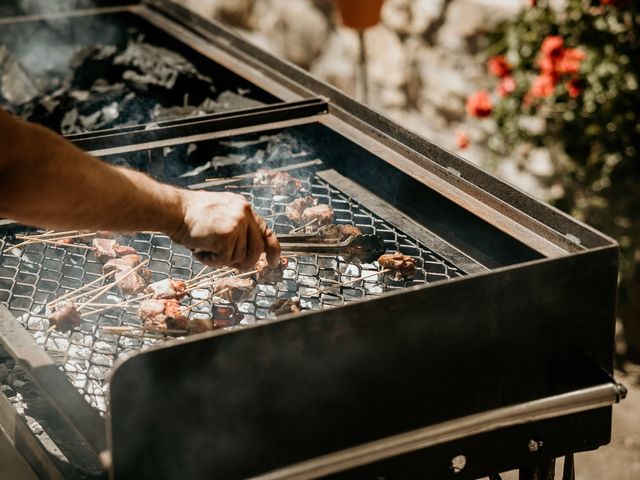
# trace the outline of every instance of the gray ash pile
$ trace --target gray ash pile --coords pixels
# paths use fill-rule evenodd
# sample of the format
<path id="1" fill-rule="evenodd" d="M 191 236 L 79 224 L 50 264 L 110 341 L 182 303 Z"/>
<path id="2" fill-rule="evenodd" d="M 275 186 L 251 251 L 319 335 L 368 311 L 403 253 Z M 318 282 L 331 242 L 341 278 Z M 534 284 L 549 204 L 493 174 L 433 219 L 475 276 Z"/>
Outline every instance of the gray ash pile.
<path id="1" fill-rule="evenodd" d="M 217 91 L 215 80 L 199 71 L 195 65 L 177 52 L 146 42 L 142 35 L 132 33 L 128 43 L 120 47 L 115 45 L 93 45 L 80 48 L 70 60 L 68 72 L 34 79 L 4 45 L 0 45 L 0 105 L 27 120 L 39 123 L 65 134 L 70 134 L 214 113 L 264 105 L 259 101 L 248 97 L 249 91 L 245 89 Z"/>

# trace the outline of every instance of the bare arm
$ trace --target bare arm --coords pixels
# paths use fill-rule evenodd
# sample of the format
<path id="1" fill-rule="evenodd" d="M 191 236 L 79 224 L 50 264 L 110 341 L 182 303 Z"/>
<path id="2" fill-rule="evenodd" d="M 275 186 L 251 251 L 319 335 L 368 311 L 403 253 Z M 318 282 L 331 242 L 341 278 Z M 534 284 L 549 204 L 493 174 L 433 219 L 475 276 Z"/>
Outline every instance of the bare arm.
<path id="1" fill-rule="evenodd" d="M 58 229 L 101 229 L 131 232 L 139 230 L 158 230 L 166 233 L 175 240 L 191 248 L 214 253 L 202 257 L 212 264 L 229 264 L 247 268 L 253 264 L 261 252 L 266 250 L 271 260 L 275 262 L 279 253 L 277 241 L 259 217 L 255 215 L 242 196 L 226 193 L 191 192 L 160 183 L 139 172 L 109 165 L 87 154 L 47 129 L 18 120 L 0 110 L 0 216 L 11 218 L 26 224 Z"/>

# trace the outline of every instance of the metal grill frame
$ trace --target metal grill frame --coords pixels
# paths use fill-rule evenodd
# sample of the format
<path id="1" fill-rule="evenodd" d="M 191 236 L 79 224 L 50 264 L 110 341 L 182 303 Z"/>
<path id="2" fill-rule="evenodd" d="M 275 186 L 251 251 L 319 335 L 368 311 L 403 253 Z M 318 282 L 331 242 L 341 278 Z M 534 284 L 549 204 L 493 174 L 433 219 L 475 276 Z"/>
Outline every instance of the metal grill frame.
<path id="1" fill-rule="evenodd" d="M 283 99 L 292 100 L 322 96 L 327 100 L 327 111 L 310 117 L 292 115 L 285 120 L 254 126 L 236 126 L 213 133 L 201 133 L 156 141 L 117 131 L 102 134 L 109 136 L 108 146 L 93 153 L 102 155 L 206 138 L 215 138 L 271 128 L 320 123 L 376 157 L 384 167 L 417 184 L 426 197 L 454 205 L 466 214 L 452 217 L 454 233 L 430 227 L 451 247 L 451 254 L 470 259 L 482 257 L 462 234 L 464 219 L 477 219 L 535 252 L 538 258 L 508 266 L 490 265 L 466 277 L 438 285 L 421 287 L 391 296 L 382 304 L 378 301 L 339 308 L 320 315 L 316 312 L 239 332 L 215 333 L 177 345 L 166 344 L 121 363 L 114 373 L 125 379 L 128 368 L 164 356 L 169 358 L 185 348 L 195 352 L 251 332 L 270 332 L 273 338 L 285 338 L 294 326 L 305 331 L 320 321 L 354 325 L 379 305 L 392 305 L 402 311 L 402 302 L 436 302 L 439 306 L 455 305 L 462 317 L 474 315 L 474 325 L 492 321 L 504 322 L 514 314 L 522 314 L 524 321 L 537 322 L 536 311 L 541 304 L 528 289 L 537 288 L 546 295 L 544 313 L 568 319 L 557 331 L 578 353 L 588 355 L 594 364 L 611 376 L 617 263 L 617 245 L 609 238 L 499 180 L 453 154 L 398 126 L 392 121 L 358 103 L 292 65 L 272 57 L 215 22 L 208 21 L 167 0 L 148 0 L 129 9 L 187 44 Z M 508 459 L 490 457 L 455 478 L 471 478 L 606 444 L 610 430 L 610 407 L 603 407 L 549 421 L 525 424 L 520 432 L 513 429 L 499 430 L 490 437 L 499 451 L 501 445 L 511 453 Z M 72 427 L 96 454 L 105 450 L 105 436 L 102 421 L 75 392 L 64 387 L 54 392 L 45 388 Z M 24 362 L 37 383 L 46 387 L 60 375 L 51 360 L 40 354 L 12 317 L 0 313 L 0 336 L 14 357 Z M 380 471 L 399 472 L 408 464 L 442 473 L 439 478 L 455 477 L 443 464 L 437 449 L 415 450 L 413 457 L 400 456 L 351 473 L 366 476 Z M 392 195 L 382 179 L 377 186 L 353 167 L 345 166 L 339 174 L 349 179 L 352 187 L 375 192 L 383 211 L 388 211 L 384 201 Z M 512 449 L 511 442 L 515 436 L 529 437 L 543 430 L 550 439 L 550 448 L 536 455 Z M 515 335 L 520 355 L 532 355 L 539 365 L 563 350 L 557 345 L 536 345 Z M 399 221 L 407 226 L 403 231 L 424 227 L 426 218 L 421 212 L 397 208 L 403 213 Z M 493 304 L 490 317 L 480 311 L 473 301 L 482 292 L 506 304 Z M 121 422 L 135 412 L 112 411 L 109 439 L 119 438 Z M 445 444 L 448 453 L 461 447 L 481 449 L 488 439 L 483 437 Z M 585 385 L 604 380 L 588 373 L 589 368 L 581 364 L 573 370 Z M 119 451 L 113 467 L 121 474 L 132 467 Z M 506 295 L 520 296 L 518 308 L 508 304 Z M 585 321 L 589 331 L 573 331 Z M 559 425 L 562 439 L 551 432 Z M 590 432 L 580 430 L 585 424 L 594 426 Z M 111 444 L 111 450 L 125 448 L 123 444 Z M 187 132 L 192 121 L 180 122 Z M 582 433 L 569 436 L 566 427 Z M 440 308 L 433 311 L 436 318 L 444 314 Z M 578 311 L 581 319 L 569 318 Z M 548 328 L 552 319 L 542 319 Z M 477 350 L 470 345 L 468 356 Z M 578 332 L 575 339 L 565 335 Z"/>

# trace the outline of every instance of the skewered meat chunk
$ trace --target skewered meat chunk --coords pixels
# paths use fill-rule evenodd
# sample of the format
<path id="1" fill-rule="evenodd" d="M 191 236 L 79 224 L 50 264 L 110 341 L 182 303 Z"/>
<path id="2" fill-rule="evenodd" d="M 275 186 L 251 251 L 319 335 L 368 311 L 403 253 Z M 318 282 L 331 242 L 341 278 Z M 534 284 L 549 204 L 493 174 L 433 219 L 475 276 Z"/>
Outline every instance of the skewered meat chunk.
<path id="1" fill-rule="evenodd" d="M 67 245 L 71 245 L 75 243 L 74 239 L 68 238 L 61 238 L 53 240 L 57 243 L 65 244 Z"/>
<path id="2" fill-rule="evenodd" d="M 250 278 L 228 277 L 224 277 L 215 281 L 213 285 L 213 294 L 230 302 L 236 303 L 240 303 L 248 299 L 252 294 L 255 288 L 255 282 Z"/>
<path id="3" fill-rule="evenodd" d="M 288 260 L 285 256 L 280 257 L 279 264 L 275 267 L 270 267 L 265 253 L 262 253 L 258 261 L 255 266 L 256 274 L 256 279 L 258 283 L 275 283 L 283 281 L 284 270 L 288 267 Z"/>
<path id="4" fill-rule="evenodd" d="M 315 220 L 317 225 L 320 226 L 331 224 L 334 216 L 334 210 L 328 205 L 322 204 L 315 206 L 306 208 L 303 212 L 302 216 L 302 220 L 305 224 L 314 220 Z"/>
<path id="5" fill-rule="evenodd" d="M 177 299 L 150 299 L 141 302 L 138 312 L 138 316 L 144 323 L 144 327 L 156 327 L 160 329 L 167 329 L 186 330 L 189 322 L 188 317 L 183 313 L 184 311 Z"/>
<path id="6" fill-rule="evenodd" d="M 102 271 L 104 275 L 113 271 L 119 272 L 127 271 L 139 265 L 141 261 L 141 256 L 132 254 L 130 255 L 126 255 L 121 258 L 113 258 L 107 261 L 103 266 Z"/>
<path id="7" fill-rule="evenodd" d="M 180 299 L 185 295 L 186 285 L 184 281 L 175 279 L 168 278 L 163 280 L 152 283 L 145 290 L 145 292 L 153 294 L 153 298 L 158 299 L 172 299 L 170 298 Z"/>
<path id="8" fill-rule="evenodd" d="M 142 292 L 146 288 L 147 282 L 143 276 L 137 272 L 129 274 L 130 270 L 126 270 L 117 272 L 115 276 L 115 280 L 119 282 L 118 286 L 122 294 L 126 295 L 130 295 Z M 126 278 L 122 278 L 126 276 Z"/>
<path id="9" fill-rule="evenodd" d="M 138 317 L 143 321 L 145 326 L 152 326 L 162 328 L 166 328 L 166 315 L 164 314 L 165 306 L 165 302 L 160 300 L 153 299 L 150 299 L 142 301 L 138 309 Z"/>
<path id="10" fill-rule="evenodd" d="M 92 244 L 95 249 L 95 253 L 96 259 L 100 262 L 106 262 L 110 259 L 127 255 L 137 254 L 137 252 L 133 247 L 119 245 L 114 239 L 94 238 Z"/>
<path id="11" fill-rule="evenodd" d="M 307 196 L 305 197 L 299 198 L 288 204 L 285 209 L 285 213 L 288 219 L 295 223 L 301 223 L 304 210 L 310 207 L 317 205 L 317 199 L 311 196 Z"/>
<path id="12" fill-rule="evenodd" d="M 394 280 L 399 281 L 410 279 L 416 276 L 416 261 L 413 257 L 397 252 L 396 253 L 384 254 L 378 258 L 378 263 L 382 268 L 391 270 L 391 275 Z"/>
<path id="13" fill-rule="evenodd" d="M 258 170 L 254 179 L 254 185 L 261 185 L 267 187 L 271 187 L 274 195 L 292 195 L 298 192 L 302 186 L 302 182 L 298 179 L 285 172 L 277 172 L 266 170 Z"/>
<path id="14" fill-rule="evenodd" d="M 352 225 L 338 224 L 330 224 L 323 227 L 319 229 L 318 234 L 324 240 L 330 240 L 338 242 L 345 240 L 350 237 L 354 235 L 362 235 L 363 233 L 360 228 Z"/>
<path id="15" fill-rule="evenodd" d="M 273 304 L 270 306 L 269 311 L 277 316 L 294 313 L 299 313 L 301 310 L 300 299 L 297 297 L 288 298 L 282 297 L 275 300 Z"/>
<path id="16" fill-rule="evenodd" d="M 189 322 L 188 316 L 184 314 L 184 310 L 177 299 L 169 299 L 165 301 L 165 306 L 164 313 L 166 316 L 166 324 L 168 329 L 186 330 Z"/>
<path id="17" fill-rule="evenodd" d="M 208 331 L 214 330 L 215 326 L 214 321 L 209 318 L 194 318 L 189 320 L 187 329 L 190 334 L 194 334 L 201 333 Z"/>
<path id="18" fill-rule="evenodd" d="M 64 333 L 75 328 L 79 327 L 81 323 L 81 319 L 80 315 L 76 309 L 74 304 L 68 303 L 58 307 L 54 311 L 48 318 L 50 326 L 54 326 L 56 330 Z"/>

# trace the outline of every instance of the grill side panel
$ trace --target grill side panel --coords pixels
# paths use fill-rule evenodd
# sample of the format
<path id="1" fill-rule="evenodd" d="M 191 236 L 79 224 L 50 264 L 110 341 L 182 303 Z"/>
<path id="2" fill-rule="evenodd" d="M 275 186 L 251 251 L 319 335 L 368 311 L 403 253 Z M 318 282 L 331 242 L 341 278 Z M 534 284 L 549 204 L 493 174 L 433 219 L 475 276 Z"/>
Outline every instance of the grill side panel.
<path id="1" fill-rule="evenodd" d="M 113 454 L 116 475 L 162 478 L 181 472 L 193 479 L 214 475 L 243 478 L 354 445 L 469 414 L 559 393 L 591 384 L 592 362 L 609 373 L 612 365 L 617 252 L 614 247 L 550 261 L 544 261 L 444 283 L 338 309 L 229 334 L 215 336 L 141 354 L 121 364 L 114 372 L 111 388 Z M 180 421 L 169 423 L 156 421 L 169 411 Z M 576 432 L 574 450 L 585 448 L 580 432 Z M 598 437 L 603 444 L 608 437 L 603 434 Z M 138 425 L 134 435 L 128 426 Z"/>

